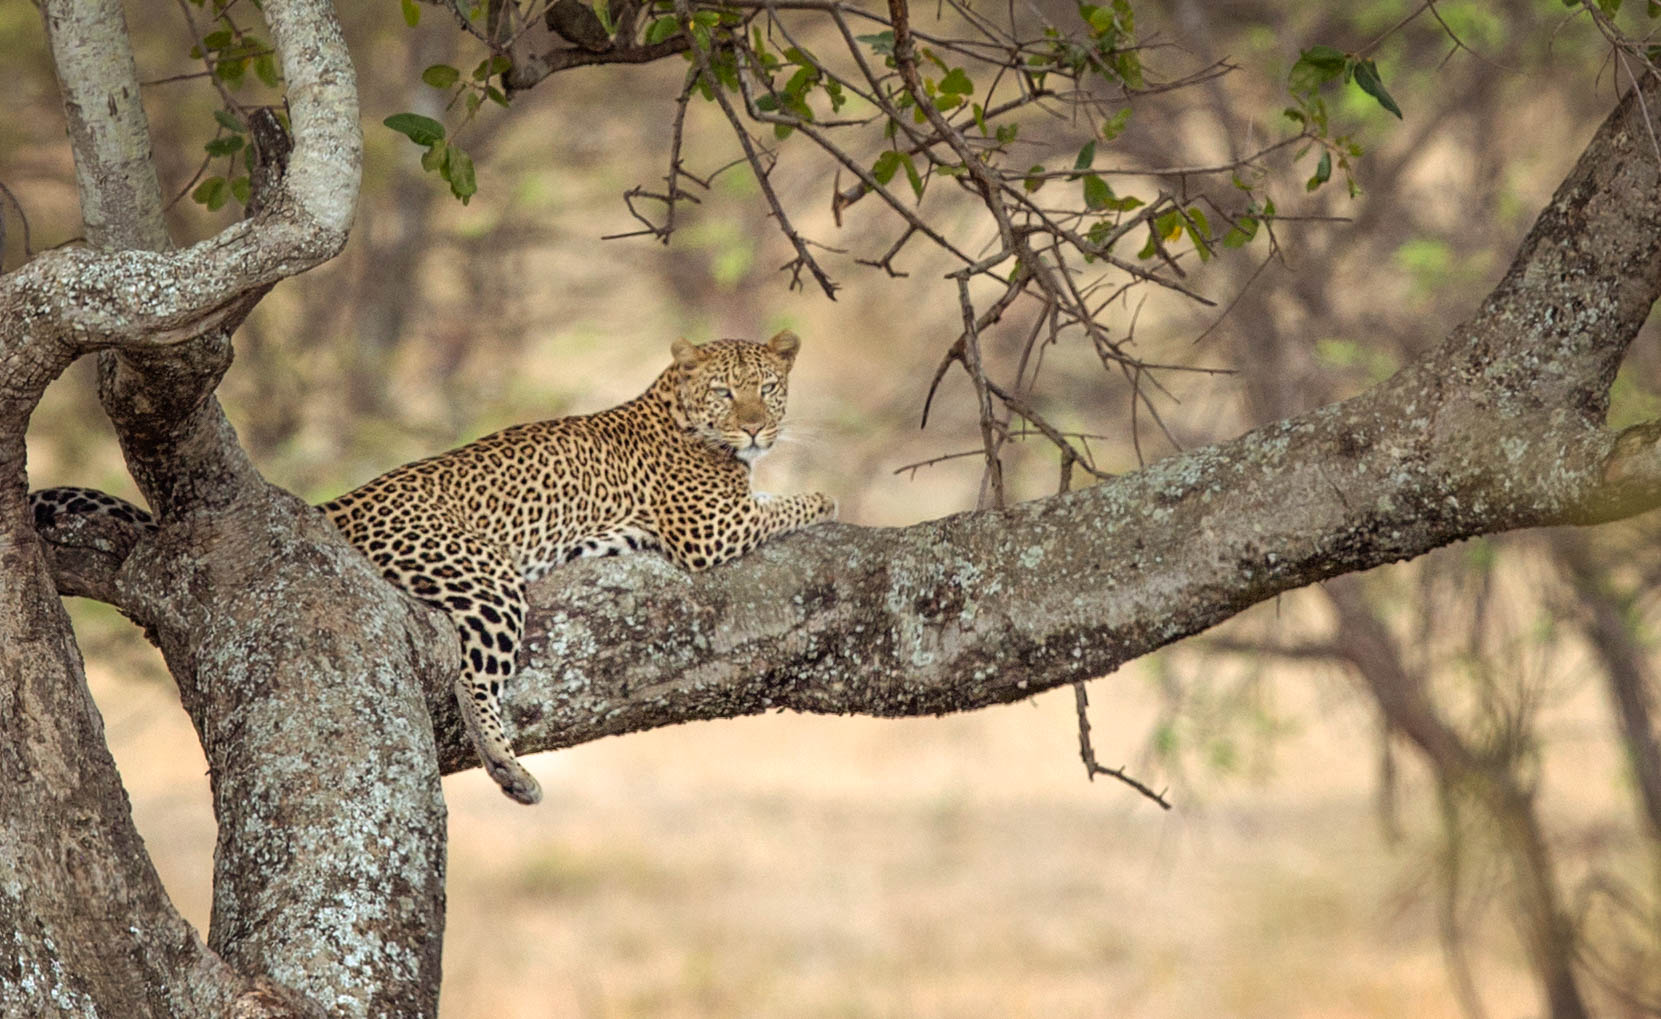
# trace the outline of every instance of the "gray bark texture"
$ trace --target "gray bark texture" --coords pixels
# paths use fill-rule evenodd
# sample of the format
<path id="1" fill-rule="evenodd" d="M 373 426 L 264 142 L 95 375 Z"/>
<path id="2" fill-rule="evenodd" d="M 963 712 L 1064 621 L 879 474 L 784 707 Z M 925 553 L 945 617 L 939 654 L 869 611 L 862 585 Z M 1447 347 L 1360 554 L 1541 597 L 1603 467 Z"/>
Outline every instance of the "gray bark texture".
<path id="1" fill-rule="evenodd" d="M 294 146 L 262 187 L 255 215 L 192 247 L 173 251 L 162 227 L 147 131 L 116 1 L 44 0 L 43 9 L 68 111 L 90 244 L 47 253 L 0 279 L 0 873 L 0 928 L 13 942 L 0 956 L 0 1015 L 149 1016 L 433 1015 L 437 1000 L 445 867 L 439 773 L 476 766 L 449 693 L 458 651 L 444 621 L 383 584 L 317 513 L 259 477 L 211 394 L 230 357 L 229 333 L 266 288 L 337 253 L 351 221 L 361 158 L 354 77 L 330 6 L 320 0 L 266 0 L 264 10 L 287 82 Z M 1661 422 L 1612 433 L 1604 427 L 1610 380 L 1661 289 L 1661 177 L 1642 105 L 1629 95 L 1597 133 L 1492 294 L 1439 347 L 1366 394 L 1071 494 L 889 530 L 830 524 L 784 538 L 735 563 L 692 577 L 653 557 L 579 562 L 534 585 L 525 670 L 508 694 L 523 753 L 674 723 L 779 709 L 897 716 L 974 709 L 1102 674 L 1284 591 L 1498 530 L 1620 518 L 1661 504 Z M 58 593 L 86 593 L 121 607 L 161 646 L 207 753 L 219 826 L 212 923 L 204 941 L 172 908 L 141 848 Z M 43 388 L 79 355 L 100 357 L 101 394 L 133 475 L 161 523 L 154 536 L 81 520 L 36 535 L 25 501 L 24 429 Z M 1661 110 L 1661 85 L 1647 82 L 1647 108 Z"/>
<path id="2" fill-rule="evenodd" d="M 443 917 L 444 811 L 422 677 L 456 669 L 454 641 L 379 579 L 317 514 L 259 478 L 211 394 L 230 358 L 229 332 L 269 286 L 331 257 L 343 246 L 356 201 L 361 159 L 355 80 L 331 5 L 317 0 L 268 0 L 263 9 L 288 87 L 293 151 L 267 151 L 256 214 L 187 249 L 170 250 L 119 2 L 47 1 L 42 10 L 64 95 L 89 245 L 46 253 L 0 280 L 0 639 L 6 650 L 0 696 L 0 928 L 13 932 L 11 951 L 0 953 L 0 1015 L 148 1016 L 430 1015 L 436 1010 Z M 53 553 L 63 588 L 103 596 L 141 620 L 164 653 L 207 753 L 219 827 L 212 920 L 205 943 L 170 905 L 138 840 L 54 582 L 25 505 L 24 426 L 45 385 L 78 356 L 99 356 L 101 395 L 135 479 L 162 522 L 158 533 L 135 548 L 130 533 L 76 534 Z"/>

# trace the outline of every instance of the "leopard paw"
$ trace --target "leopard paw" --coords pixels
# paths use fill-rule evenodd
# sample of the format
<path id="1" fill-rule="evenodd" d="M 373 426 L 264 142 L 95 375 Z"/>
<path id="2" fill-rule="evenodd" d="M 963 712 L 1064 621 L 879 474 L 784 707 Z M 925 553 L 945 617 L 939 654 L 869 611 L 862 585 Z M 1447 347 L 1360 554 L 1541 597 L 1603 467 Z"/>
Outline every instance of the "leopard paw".
<path id="1" fill-rule="evenodd" d="M 508 797 L 522 804 L 531 805 L 541 802 L 542 794 L 540 783 L 516 760 L 511 759 L 504 761 L 482 761 L 486 771 Z"/>

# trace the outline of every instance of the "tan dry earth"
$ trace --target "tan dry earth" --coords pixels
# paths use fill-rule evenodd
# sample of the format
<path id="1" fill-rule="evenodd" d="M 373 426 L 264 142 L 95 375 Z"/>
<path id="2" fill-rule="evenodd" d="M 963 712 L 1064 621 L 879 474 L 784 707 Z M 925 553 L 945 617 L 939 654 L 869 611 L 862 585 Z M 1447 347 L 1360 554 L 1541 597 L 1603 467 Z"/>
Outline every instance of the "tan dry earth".
<path id="1" fill-rule="evenodd" d="M 1268 780 L 1218 782 L 1168 815 L 1113 784 L 1085 782 L 1074 753 L 1071 693 L 965 716 L 901 721 L 774 716 L 675 728 L 531 758 L 548 798 L 532 810 L 507 802 L 478 771 L 447 778 L 452 840 L 442 1014 L 448 1019 L 587 1016 L 820 1016 L 1457 1017 L 1435 936 L 1433 901 L 1422 886 L 1430 845 L 1430 817 L 1408 813 L 1409 844 L 1393 855 L 1382 847 L 1372 795 L 1372 741 L 1362 712 L 1345 701 L 1314 726 L 1317 697 L 1333 707 L 1334 688 L 1299 679 L 1282 684 L 1305 716 L 1301 732 L 1279 743 Z M 174 897 L 194 923 L 207 924 L 213 827 L 195 736 L 163 683 L 116 680 L 94 665 L 95 685 L 145 838 Z M 1535 999 L 1512 940 L 1494 919 L 1472 951 L 1492 1015 L 1529 1015 Z M 1113 687 L 1126 699 L 1095 719 L 1103 754 L 1135 755 L 1153 718 L 1146 683 L 1132 673 L 1096 685 L 1098 702 Z"/>

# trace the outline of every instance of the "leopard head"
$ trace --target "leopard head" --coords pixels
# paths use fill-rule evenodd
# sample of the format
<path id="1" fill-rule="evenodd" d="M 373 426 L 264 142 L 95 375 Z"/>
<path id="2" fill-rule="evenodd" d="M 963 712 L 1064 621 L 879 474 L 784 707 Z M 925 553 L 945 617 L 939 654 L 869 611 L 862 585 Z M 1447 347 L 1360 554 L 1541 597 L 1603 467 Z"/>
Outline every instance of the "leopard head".
<path id="1" fill-rule="evenodd" d="M 680 410 L 690 430 L 711 447 L 725 449 L 746 462 L 753 462 L 770 449 L 778 437 L 786 407 L 787 379 L 800 343 L 795 333 L 783 330 L 764 343 L 729 338 L 698 346 L 679 338 L 671 346 Z"/>

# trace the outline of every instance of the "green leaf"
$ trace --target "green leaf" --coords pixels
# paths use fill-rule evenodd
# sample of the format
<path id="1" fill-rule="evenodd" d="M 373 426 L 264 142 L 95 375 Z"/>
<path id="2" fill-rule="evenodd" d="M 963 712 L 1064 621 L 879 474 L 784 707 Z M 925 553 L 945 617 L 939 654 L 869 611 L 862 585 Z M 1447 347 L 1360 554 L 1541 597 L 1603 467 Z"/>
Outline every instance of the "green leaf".
<path id="1" fill-rule="evenodd" d="M 1598 6 L 1607 17 L 1612 18 L 1617 16 L 1623 0 L 1598 0 Z"/>
<path id="2" fill-rule="evenodd" d="M 445 128 L 441 123 L 426 116 L 405 112 L 386 117 L 383 122 L 384 126 L 405 135 L 418 145 L 431 145 L 445 138 Z"/>
<path id="3" fill-rule="evenodd" d="M 209 156 L 217 157 L 230 155 L 242 149 L 246 141 L 239 133 L 213 139 L 207 142 L 204 147 Z"/>
<path id="4" fill-rule="evenodd" d="M 1331 171 L 1331 152 L 1323 150 L 1314 175 L 1309 180 L 1306 184 L 1306 190 L 1312 192 L 1330 179 Z"/>
<path id="5" fill-rule="evenodd" d="M 1124 130 L 1132 114 L 1132 107 L 1126 106 L 1111 117 L 1107 118 L 1103 123 L 1102 132 L 1104 140 L 1111 141 L 1118 137 Z"/>
<path id="6" fill-rule="evenodd" d="M 973 94 L 974 88 L 972 81 L 962 68 L 952 68 L 940 82 L 939 88 L 942 93 L 961 96 Z"/>
<path id="7" fill-rule="evenodd" d="M 1402 113 L 1399 107 L 1382 84 L 1375 62 L 1369 59 L 1356 64 L 1354 70 L 1354 81 L 1362 90 L 1374 98 L 1386 110 L 1401 119 Z"/>
<path id="8" fill-rule="evenodd" d="M 208 33 L 202 40 L 202 45 L 209 51 L 221 50 L 231 45 L 235 38 L 233 32 L 227 28 Z"/>
<path id="9" fill-rule="evenodd" d="M 1113 31 L 1117 28 L 1117 24 L 1114 12 L 1108 8 L 1082 4 L 1079 9 L 1081 15 L 1090 27 L 1094 35 L 1100 36 Z"/>
<path id="10" fill-rule="evenodd" d="M 806 66 L 798 69 L 789 80 L 784 89 L 785 94 L 792 97 L 799 97 L 818 80 L 819 71 L 816 67 Z M 736 88 L 736 78 L 733 86 Z"/>
<path id="11" fill-rule="evenodd" d="M 1349 60 L 1346 54 L 1332 47 L 1319 45 L 1302 51 L 1299 60 L 1294 64 L 1289 76 L 1289 88 L 1296 94 L 1311 95 L 1323 85 L 1342 76 Z"/>
<path id="12" fill-rule="evenodd" d="M 466 152 L 454 145 L 448 146 L 442 174 L 450 184 L 452 193 L 466 205 L 477 190 L 473 162 Z"/>
<path id="13" fill-rule="evenodd" d="M 1341 72 L 1347 62 L 1348 58 L 1344 52 L 1333 47 L 1324 45 L 1316 45 L 1300 52 L 1300 62 L 1334 73 Z"/>
<path id="14" fill-rule="evenodd" d="M 891 29 L 880 33 L 856 36 L 856 40 L 868 44 L 877 53 L 892 56 L 894 51 L 894 34 Z"/>
<path id="15" fill-rule="evenodd" d="M 436 64 L 428 67 L 421 73 L 421 80 L 430 86 L 440 89 L 448 89 L 460 79 L 461 73 L 458 68 L 445 64 Z"/>
<path id="16" fill-rule="evenodd" d="M 900 153 L 900 159 L 912 188 L 919 201 L 922 197 L 924 189 L 924 184 L 909 154 Z"/>
<path id="17" fill-rule="evenodd" d="M 420 18 L 420 9 L 415 0 L 401 0 L 402 15 L 407 27 L 413 28 L 418 25 Z"/>
<path id="18" fill-rule="evenodd" d="M 247 205 L 251 192 L 251 186 L 250 179 L 246 176 L 239 176 L 232 179 L 229 183 L 231 194 L 240 204 Z"/>
<path id="19" fill-rule="evenodd" d="M 1136 257 L 1140 260 L 1146 260 L 1154 256 L 1158 249 L 1158 244 L 1159 238 L 1157 232 L 1150 226 L 1148 238 L 1145 244 L 1137 253 Z"/>
<path id="20" fill-rule="evenodd" d="M 653 45 L 664 41 L 677 33 L 679 29 L 676 19 L 672 16 L 658 18 L 648 25 L 645 35 L 645 44 Z"/>
<path id="21" fill-rule="evenodd" d="M 511 68 L 512 64 L 508 57 L 501 55 L 497 55 L 481 61 L 474 70 L 471 76 L 472 80 L 478 82 L 485 82 L 491 75 L 504 73 Z"/>
<path id="22" fill-rule="evenodd" d="M 1080 171 L 1088 169 L 1093 165 L 1095 150 L 1095 142 L 1091 141 L 1085 144 L 1080 150 L 1075 161 L 1074 169 Z"/>
<path id="23" fill-rule="evenodd" d="M 1098 211 L 1106 208 L 1114 201 L 1115 196 L 1111 188 L 1105 180 L 1096 174 L 1089 174 L 1083 178 L 1083 196 L 1087 209 Z"/>
<path id="24" fill-rule="evenodd" d="M 1039 164 L 1031 166 L 1023 182 L 1024 189 L 1029 193 L 1038 191 L 1048 180 L 1044 175 L 1047 171 L 1043 165 Z"/>
<path id="25" fill-rule="evenodd" d="M 202 180 L 192 192 L 193 200 L 205 206 L 211 211 L 216 211 L 224 205 L 229 196 L 229 188 L 226 180 L 219 176 L 213 176 Z"/>
<path id="26" fill-rule="evenodd" d="M 264 84 L 274 88 L 278 86 L 281 80 L 274 52 L 269 51 L 259 55 L 254 61 L 255 73 Z"/>
<path id="27" fill-rule="evenodd" d="M 1208 261 L 1213 253 L 1203 234 L 1191 224 L 1186 229 L 1189 237 L 1202 262 Z"/>
<path id="28" fill-rule="evenodd" d="M 503 91 L 494 85 L 486 86 L 485 95 L 491 101 L 506 109 L 511 103 Z"/>
<path id="29" fill-rule="evenodd" d="M 614 35 L 617 30 L 611 12 L 611 6 L 609 0 L 593 0 L 592 7 L 597 18 L 602 28 L 608 36 Z"/>
<path id="30" fill-rule="evenodd" d="M 1138 53 L 1133 50 L 1124 50 L 1116 53 L 1113 59 L 1114 69 L 1118 76 L 1119 80 L 1133 88 L 1138 89 L 1143 88 L 1145 84 Z"/>
<path id="31" fill-rule="evenodd" d="M 430 145 L 421 157 L 421 164 L 424 171 L 431 172 L 442 172 L 449 145 L 441 140 Z"/>
<path id="32" fill-rule="evenodd" d="M 216 109 L 213 114 L 215 120 L 219 125 L 232 132 L 240 133 L 246 130 L 245 125 L 226 109 Z"/>
<path id="33" fill-rule="evenodd" d="M 878 158 L 872 168 L 872 175 L 879 183 L 886 186 L 890 182 L 900 166 L 900 153 L 894 150 L 885 150 Z"/>

